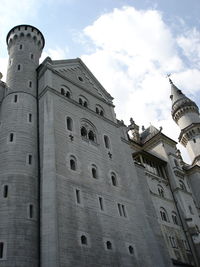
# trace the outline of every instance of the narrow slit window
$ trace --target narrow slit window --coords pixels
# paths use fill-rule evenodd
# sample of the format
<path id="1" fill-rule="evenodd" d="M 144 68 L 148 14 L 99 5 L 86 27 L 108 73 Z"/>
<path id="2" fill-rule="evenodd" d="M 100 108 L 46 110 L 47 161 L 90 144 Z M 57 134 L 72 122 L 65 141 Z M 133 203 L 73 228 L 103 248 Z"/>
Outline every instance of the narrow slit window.
<path id="1" fill-rule="evenodd" d="M 9 142 L 13 142 L 14 140 L 14 134 L 12 133 L 10 133 L 9 140 Z"/>
<path id="2" fill-rule="evenodd" d="M 102 197 L 99 197 L 99 202 L 100 210 L 103 211 L 104 210 L 104 206 L 103 199 Z"/>
<path id="3" fill-rule="evenodd" d="M 31 53 L 30 57 L 33 61 L 34 57 L 34 54 Z"/>
<path id="4" fill-rule="evenodd" d="M 32 88 L 32 81 L 29 81 L 29 88 Z"/>
<path id="5" fill-rule="evenodd" d="M 32 155 L 30 153 L 28 156 L 28 164 L 31 165 L 32 165 Z"/>
<path id="6" fill-rule="evenodd" d="M 122 213 L 121 204 L 118 203 L 118 211 L 120 216 L 122 216 Z"/>
<path id="7" fill-rule="evenodd" d="M 128 248 L 129 252 L 131 255 L 134 254 L 134 250 L 133 246 L 130 245 Z"/>
<path id="8" fill-rule="evenodd" d="M 17 103 L 18 99 L 18 95 L 14 95 L 14 103 Z"/>
<path id="9" fill-rule="evenodd" d="M 67 124 L 67 129 L 70 131 L 72 131 L 73 127 L 73 122 L 71 118 L 69 117 L 68 116 L 66 120 Z"/>
<path id="10" fill-rule="evenodd" d="M 23 45 L 21 44 L 20 43 L 19 50 L 22 50 L 23 49 Z"/>
<path id="11" fill-rule="evenodd" d="M 104 139 L 105 147 L 109 149 L 110 147 L 110 142 L 108 136 L 104 136 Z"/>
<path id="12" fill-rule="evenodd" d="M 96 179 L 98 178 L 97 171 L 97 169 L 94 165 L 92 168 L 92 177 Z"/>
<path id="13" fill-rule="evenodd" d="M 76 200 L 77 204 L 80 204 L 81 202 L 80 194 L 80 190 L 76 189 L 75 193 L 76 195 Z"/>
<path id="14" fill-rule="evenodd" d="M 8 197 L 8 185 L 4 185 L 3 190 L 3 197 L 6 198 Z"/>
<path id="15" fill-rule="evenodd" d="M 0 242 L 0 259 L 3 259 L 4 253 L 4 243 L 2 242 Z"/>
<path id="16" fill-rule="evenodd" d="M 34 207 L 31 203 L 29 206 L 29 217 L 31 220 L 34 216 Z"/>
<path id="17" fill-rule="evenodd" d="M 122 209 L 122 213 L 124 217 L 127 217 L 126 212 L 125 206 L 123 205 L 121 205 Z"/>
<path id="18" fill-rule="evenodd" d="M 21 65 L 19 63 L 17 66 L 17 70 L 20 71 L 21 69 Z"/>
<path id="19" fill-rule="evenodd" d="M 76 170 L 76 164 L 75 159 L 70 159 L 70 169 L 74 171 Z"/>
<path id="20" fill-rule="evenodd" d="M 115 174 L 113 173 L 112 172 L 111 177 L 112 185 L 115 186 L 117 186 L 117 179 Z"/>
<path id="21" fill-rule="evenodd" d="M 33 114 L 29 113 L 28 118 L 29 122 L 32 122 L 32 115 Z"/>

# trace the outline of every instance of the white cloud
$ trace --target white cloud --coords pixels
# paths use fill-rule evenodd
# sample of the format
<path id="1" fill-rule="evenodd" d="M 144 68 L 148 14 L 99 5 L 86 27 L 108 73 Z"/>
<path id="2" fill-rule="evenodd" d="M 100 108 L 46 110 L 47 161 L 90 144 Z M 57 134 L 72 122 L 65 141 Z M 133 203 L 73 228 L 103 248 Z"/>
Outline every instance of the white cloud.
<path id="1" fill-rule="evenodd" d="M 67 55 L 69 51 L 68 47 L 66 47 L 63 49 L 59 47 L 54 48 L 56 49 L 50 48 L 49 48 L 43 52 L 41 57 L 40 62 L 42 62 L 46 57 L 50 57 L 52 60 L 56 60 L 63 59 L 67 58 Z"/>
<path id="2" fill-rule="evenodd" d="M 195 65 L 200 56 L 198 42 L 200 43 L 198 32 L 193 30 L 188 37 L 184 35 L 178 37 L 174 37 L 170 28 L 164 23 L 161 13 L 155 10 L 137 10 L 132 7 L 125 7 L 121 9 L 114 9 L 113 12 L 105 14 L 100 17 L 91 25 L 85 28 L 83 32 L 86 36 L 86 40 L 90 39 L 91 50 L 92 52 L 82 56 L 82 59 L 112 96 L 115 98 L 116 112 L 119 119 L 124 119 L 127 124 L 131 116 L 139 124 L 148 126 L 150 122 L 158 127 L 162 125 L 164 133 L 177 140 L 179 130 L 171 118 L 170 111 L 171 104 L 169 99 L 170 93 L 170 86 L 165 77 L 167 73 L 175 73 L 173 76 L 179 87 L 189 93 L 194 94 L 200 87 L 199 71 Z M 192 52 L 193 58 L 189 58 L 191 55 L 190 48 L 194 44 Z M 184 59 L 180 54 L 180 47 L 184 55 Z M 187 64 L 184 62 L 187 57 Z"/>

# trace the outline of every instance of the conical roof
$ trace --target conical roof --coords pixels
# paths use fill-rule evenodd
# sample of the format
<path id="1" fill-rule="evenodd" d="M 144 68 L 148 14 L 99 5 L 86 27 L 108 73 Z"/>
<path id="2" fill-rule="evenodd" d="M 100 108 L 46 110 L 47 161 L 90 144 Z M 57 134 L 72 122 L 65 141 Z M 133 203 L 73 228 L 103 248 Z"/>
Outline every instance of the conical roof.
<path id="1" fill-rule="evenodd" d="M 178 109 L 183 108 L 187 106 L 187 107 L 191 107 L 192 106 L 196 108 L 198 112 L 198 108 L 195 102 L 190 99 L 183 94 L 181 90 L 176 87 L 173 83 L 171 79 L 169 79 L 171 86 L 171 93 L 170 97 L 172 101 L 172 116 L 174 116 L 174 115 Z"/>

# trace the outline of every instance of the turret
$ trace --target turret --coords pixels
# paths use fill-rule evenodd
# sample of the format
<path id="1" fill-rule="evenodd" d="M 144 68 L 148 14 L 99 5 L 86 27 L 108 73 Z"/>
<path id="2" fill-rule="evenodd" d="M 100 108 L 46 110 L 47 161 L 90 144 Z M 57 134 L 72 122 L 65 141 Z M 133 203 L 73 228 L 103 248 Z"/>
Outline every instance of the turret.
<path id="1" fill-rule="evenodd" d="M 177 123 L 181 130 L 181 132 L 179 136 L 179 140 L 181 144 L 185 146 L 187 149 L 193 164 L 199 164 L 200 166 L 200 124 L 199 111 L 198 107 L 195 102 L 190 99 L 183 94 L 181 90 L 176 87 L 171 80 L 170 78 L 169 80 L 171 84 L 171 95 L 170 97 L 172 101 L 172 116 L 173 120 Z"/>
<path id="2" fill-rule="evenodd" d="M 39 267 L 39 196 L 38 153 L 38 133 L 37 110 L 37 74 L 36 69 L 39 64 L 39 60 L 44 44 L 44 38 L 40 31 L 34 27 L 27 25 L 21 25 L 13 28 L 7 35 L 7 41 L 9 57 L 9 61 L 6 90 L 1 106 L 1 121 L 0 144 L 0 211 L 0 245 L 1 255 L 0 266 L 9 267 L 13 266 L 28 267 Z"/>

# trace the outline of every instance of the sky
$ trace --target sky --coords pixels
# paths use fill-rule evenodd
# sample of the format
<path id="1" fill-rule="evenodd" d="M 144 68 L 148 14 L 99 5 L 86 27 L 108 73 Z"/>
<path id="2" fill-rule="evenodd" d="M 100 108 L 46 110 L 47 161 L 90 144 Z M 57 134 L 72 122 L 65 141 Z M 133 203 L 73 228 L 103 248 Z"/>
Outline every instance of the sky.
<path id="1" fill-rule="evenodd" d="M 0 14 L 0 70 L 3 74 L 3 80 L 6 81 L 6 71 L 8 59 L 6 44 L 6 36 L 9 30 L 16 25 L 27 24 L 37 27 L 43 34 L 46 42 L 41 61 L 48 56 L 53 59 L 62 59 L 81 58 L 103 86 L 114 98 L 115 109 L 118 119 L 123 120 L 128 126 L 130 117 L 139 125 L 147 127 L 151 124 L 158 128 L 162 125 L 164 134 L 177 141 L 180 130 L 171 117 L 170 85 L 166 77 L 169 73 L 175 85 L 200 106 L 200 0 L 94 0 L 19 0 L 0 0 L 1 5 Z M 189 163 L 189 159 L 185 150 L 179 145 L 185 160 Z"/>

